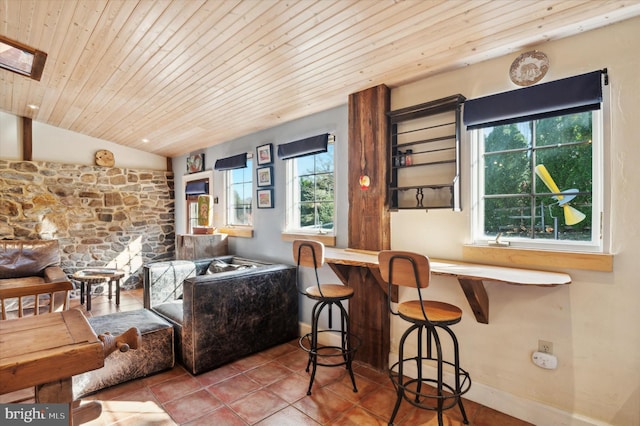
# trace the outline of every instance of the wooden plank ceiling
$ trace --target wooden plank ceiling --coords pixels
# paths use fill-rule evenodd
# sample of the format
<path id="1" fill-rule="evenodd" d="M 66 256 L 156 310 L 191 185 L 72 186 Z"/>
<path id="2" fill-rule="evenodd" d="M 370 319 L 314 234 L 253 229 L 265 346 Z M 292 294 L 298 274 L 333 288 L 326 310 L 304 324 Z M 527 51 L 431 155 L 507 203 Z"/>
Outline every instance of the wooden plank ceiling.
<path id="1" fill-rule="evenodd" d="M 468 0 L 320 0 L 0 0 L 0 34 L 48 53 L 48 59 L 40 82 L 0 69 L 0 110 L 131 147 L 169 157 L 188 153 L 346 103 L 349 94 L 383 83 L 391 87 L 491 58 L 517 52 L 544 41 L 561 38 L 640 15 L 640 0 Z M 32 111 L 27 105 L 36 105 L 40 108 Z"/>

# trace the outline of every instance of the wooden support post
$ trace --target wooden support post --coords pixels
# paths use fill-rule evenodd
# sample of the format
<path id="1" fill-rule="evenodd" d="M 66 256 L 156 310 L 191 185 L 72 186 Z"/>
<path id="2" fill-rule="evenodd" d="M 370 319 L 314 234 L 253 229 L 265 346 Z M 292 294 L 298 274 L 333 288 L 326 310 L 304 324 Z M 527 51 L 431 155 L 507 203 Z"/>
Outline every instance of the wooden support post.
<path id="1" fill-rule="evenodd" d="M 22 161 L 33 161 L 32 144 L 32 119 L 27 117 L 22 117 L 22 152 Z"/>
<path id="2" fill-rule="evenodd" d="M 390 89 L 386 86 L 381 85 L 349 95 L 349 102 L 348 183 L 349 191 L 349 212 L 348 247 L 357 249 L 382 250 L 390 248 L 390 215 L 387 202 L 386 191 L 388 169 L 389 131 L 387 112 L 390 106 Z M 363 190 L 359 182 L 361 176 L 368 176 L 370 185 Z"/>

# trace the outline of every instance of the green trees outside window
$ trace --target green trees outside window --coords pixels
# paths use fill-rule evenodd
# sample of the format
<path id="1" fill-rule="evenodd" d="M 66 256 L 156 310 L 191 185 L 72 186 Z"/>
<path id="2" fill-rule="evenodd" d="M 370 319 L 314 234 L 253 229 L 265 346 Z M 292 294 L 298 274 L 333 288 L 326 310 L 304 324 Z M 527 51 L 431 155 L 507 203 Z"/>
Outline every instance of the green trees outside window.
<path id="1" fill-rule="evenodd" d="M 301 229 L 316 229 L 321 232 L 333 230 L 334 222 L 334 145 L 329 143 L 327 152 L 298 158 L 294 160 L 297 172 L 299 209 L 299 222 L 297 226 Z"/>
<path id="2" fill-rule="evenodd" d="M 480 130 L 485 153 L 480 163 L 483 167 L 484 193 L 482 198 L 484 205 L 484 235 L 491 237 L 500 235 L 520 238 L 588 241 L 592 239 L 592 211 L 593 161 L 592 138 L 593 133 L 592 112 L 579 113 L 493 127 Z M 538 165 L 544 165 L 551 179 L 543 180 L 535 170 Z"/>

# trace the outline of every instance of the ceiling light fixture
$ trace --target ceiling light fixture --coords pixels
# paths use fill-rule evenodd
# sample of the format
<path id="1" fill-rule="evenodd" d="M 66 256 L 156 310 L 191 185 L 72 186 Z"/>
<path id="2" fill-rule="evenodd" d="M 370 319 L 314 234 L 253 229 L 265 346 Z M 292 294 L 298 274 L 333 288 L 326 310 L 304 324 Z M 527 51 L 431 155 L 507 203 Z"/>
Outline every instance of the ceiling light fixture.
<path id="1" fill-rule="evenodd" d="M 24 75 L 38 81 L 40 81 L 47 56 L 47 54 L 34 48 L 25 45 L 0 35 L 0 67 L 19 74 Z"/>

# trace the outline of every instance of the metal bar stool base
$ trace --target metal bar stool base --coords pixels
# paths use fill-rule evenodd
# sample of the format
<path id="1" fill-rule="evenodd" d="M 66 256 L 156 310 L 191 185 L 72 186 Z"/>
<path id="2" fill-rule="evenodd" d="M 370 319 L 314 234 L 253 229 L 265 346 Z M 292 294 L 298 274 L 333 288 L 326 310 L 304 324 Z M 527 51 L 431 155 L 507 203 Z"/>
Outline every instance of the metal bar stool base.
<path id="1" fill-rule="evenodd" d="M 345 366 L 350 375 L 353 386 L 353 392 L 357 392 L 357 388 L 352 366 L 354 355 L 361 343 L 359 337 L 352 334 L 348 338 L 349 343 L 343 347 L 335 345 L 317 345 L 314 349 L 312 344 L 313 340 L 313 333 L 308 333 L 299 338 L 299 346 L 309 354 L 309 360 L 307 365 L 306 372 L 309 372 L 310 366 L 313 366 L 309 387 L 307 395 L 311 395 L 311 390 L 315 376 L 317 366 L 330 367 L 334 367 Z M 347 342 L 347 333 L 339 330 L 318 330 L 317 335 L 327 333 L 337 335 L 341 342 Z"/>
<path id="2" fill-rule="evenodd" d="M 442 410 L 446 410 L 452 408 L 459 403 L 461 396 L 470 390 L 471 382 L 470 375 L 466 370 L 459 368 L 460 391 L 456 391 L 455 386 L 443 381 L 442 386 L 444 392 L 442 396 L 438 396 L 437 391 L 438 380 L 434 378 L 424 377 L 420 379 L 406 379 L 401 382 L 397 369 L 400 362 L 395 362 L 389 371 L 389 376 L 396 391 L 401 390 L 404 400 L 419 408 L 429 410 L 438 411 L 438 401 L 440 398 L 443 402 Z M 436 363 L 438 359 L 430 358 L 422 358 L 423 365 L 428 362 Z M 427 389 L 422 388 L 420 392 L 416 392 L 418 381 L 427 386 Z M 417 362 L 416 357 L 411 358 L 405 358 L 403 362 Z M 453 362 L 441 361 L 447 365 L 454 366 Z M 432 390 L 432 393 L 427 393 L 428 390 Z"/>

